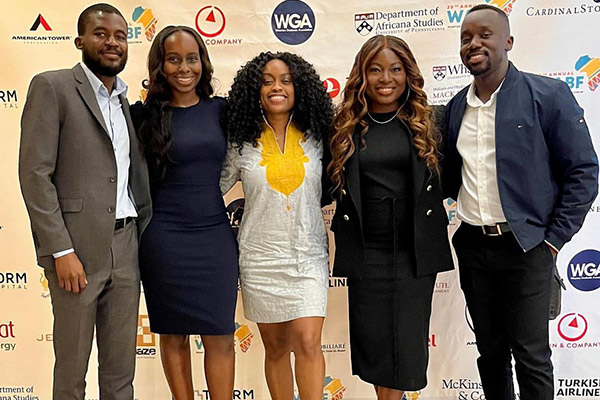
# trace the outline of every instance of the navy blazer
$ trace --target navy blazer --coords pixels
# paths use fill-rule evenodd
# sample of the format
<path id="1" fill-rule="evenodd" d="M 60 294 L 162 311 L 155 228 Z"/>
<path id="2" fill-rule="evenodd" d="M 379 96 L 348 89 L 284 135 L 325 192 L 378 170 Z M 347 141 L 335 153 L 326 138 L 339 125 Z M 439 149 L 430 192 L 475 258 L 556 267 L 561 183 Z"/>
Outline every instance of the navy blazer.
<path id="1" fill-rule="evenodd" d="M 425 160 L 418 155 L 414 147 L 411 152 L 411 176 L 413 196 L 412 200 L 413 218 L 415 275 L 419 277 L 450 270 L 454 268 L 448 237 L 448 218 L 443 203 L 442 191 L 439 177 L 427 168 Z M 334 199 L 329 196 L 331 185 L 324 170 L 324 205 L 336 200 L 336 209 L 330 227 L 335 236 L 335 253 L 332 275 L 360 279 L 363 275 L 365 261 L 360 181 L 359 158 L 357 153 L 360 143 L 358 128 L 353 135 L 353 141 L 358 144 L 357 149 L 345 163 L 345 187 Z M 443 107 L 435 107 L 438 125 L 444 126 L 444 114 Z M 323 160 L 325 169 L 332 157 L 327 148 Z M 407 127 L 408 131 L 412 134 L 411 130 Z"/>
<path id="2" fill-rule="evenodd" d="M 598 161 L 583 114 L 583 110 L 577 103 L 568 86 L 561 80 L 520 72 L 510 63 L 505 80 L 497 96 L 495 127 L 497 180 L 502 208 L 507 221 L 521 248 L 527 252 L 545 239 L 559 250 L 579 230 L 598 190 Z M 447 117 L 448 125 L 443 164 L 444 195 L 456 199 L 462 182 L 461 173 L 462 159 L 456 148 L 458 136 L 466 106 L 466 97 L 469 87 L 465 87 L 447 105 Z"/>

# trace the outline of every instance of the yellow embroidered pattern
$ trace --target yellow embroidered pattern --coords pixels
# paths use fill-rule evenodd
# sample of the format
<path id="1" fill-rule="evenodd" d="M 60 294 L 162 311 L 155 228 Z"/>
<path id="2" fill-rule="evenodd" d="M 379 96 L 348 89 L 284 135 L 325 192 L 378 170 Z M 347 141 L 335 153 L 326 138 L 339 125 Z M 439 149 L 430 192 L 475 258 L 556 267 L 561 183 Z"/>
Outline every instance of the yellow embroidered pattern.
<path id="1" fill-rule="evenodd" d="M 295 190 L 304 182 L 305 174 L 305 170 L 304 163 L 308 162 L 309 158 L 305 154 L 300 142 L 305 142 L 305 139 L 301 132 L 291 124 L 288 126 L 285 140 L 284 151 L 282 152 L 278 144 L 272 129 L 265 124 L 265 128 L 262 133 L 258 141 L 262 146 L 260 166 L 266 166 L 266 177 L 267 181 L 272 188 L 278 192 L 284 194 L 288 199 L 287 210 L 290 210 L 289 203 L 289 195 Z"/>

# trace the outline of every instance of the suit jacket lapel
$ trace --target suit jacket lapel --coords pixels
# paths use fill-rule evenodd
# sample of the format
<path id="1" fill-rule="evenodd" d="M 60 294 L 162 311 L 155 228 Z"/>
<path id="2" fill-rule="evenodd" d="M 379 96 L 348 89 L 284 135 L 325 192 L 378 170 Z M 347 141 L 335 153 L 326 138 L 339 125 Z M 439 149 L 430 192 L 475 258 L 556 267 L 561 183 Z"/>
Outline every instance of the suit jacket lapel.
<path id="1" fill-rule="evenodd" d="M 77 88 L 84 101 L 91 112 L 95 117 L 101 126 L 104 130 L 107 135 L 108 131 L 103 116 L 98 104 L 95 94 L 91 85 L 81 66 L 78 63 L 72 70 L 74 74 L 75 79 L 78 83 Z"/>

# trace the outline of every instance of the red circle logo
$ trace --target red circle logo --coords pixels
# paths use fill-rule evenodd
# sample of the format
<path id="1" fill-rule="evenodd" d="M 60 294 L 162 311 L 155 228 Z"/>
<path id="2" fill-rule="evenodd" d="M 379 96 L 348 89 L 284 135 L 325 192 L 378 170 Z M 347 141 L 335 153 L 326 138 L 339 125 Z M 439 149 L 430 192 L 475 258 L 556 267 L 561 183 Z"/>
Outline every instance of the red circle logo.
<path id="1" fill-rule="evenodd" d="M 209 38 L 217 36 L 223 32 L 225 28 L 226 22 L 225 16 L 221 9 L 215 6 L 205 6 L 196 14 L 196 27 L 199 33 L 204 36 Z"/>
<path id="2" fill-rule="evenodd" d="M 588 323 L 585 317 L 578 313 L 569 313 L 561 318 L 558 324 L 558 333 L 564 340 L 572 342 L 577 341 L 584 337 L 587 332 L 588 327 Z"/>
<path id="3" fill-rule="evenodd" d="M 332 99 L 336 97 L 340 92 L 340 85 L 338 81 L 334 78 L 328 78 L 323 81 L 323 86 L 326 88 L 327 92 Z"/>

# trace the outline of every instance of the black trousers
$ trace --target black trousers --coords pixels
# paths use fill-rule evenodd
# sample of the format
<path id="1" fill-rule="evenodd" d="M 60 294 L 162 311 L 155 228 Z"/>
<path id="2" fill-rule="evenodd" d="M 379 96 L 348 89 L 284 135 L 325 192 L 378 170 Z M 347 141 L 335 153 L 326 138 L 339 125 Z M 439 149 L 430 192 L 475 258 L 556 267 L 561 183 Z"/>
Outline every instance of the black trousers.
<path id="1" fill-rule="evenodd" d="M 526 253 L 521 249 L 512 233 L 507 233 L 501 236 L 493 237 L 483 235 L 481 228 L 472 226 L 463 222 L 453 237 L 453 243 L 459 264 L 460 282 L 473 323 L 480 356 L 477 361 L 484 392 L 487 400 L 513 400 L 514 394 L 511 361 L 511 352 L 514 359 L 521 400 L 550 400 L 554 398 L 553 374 L 548 329 L 553 257 L 544 241 Z"/>

